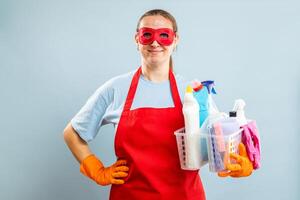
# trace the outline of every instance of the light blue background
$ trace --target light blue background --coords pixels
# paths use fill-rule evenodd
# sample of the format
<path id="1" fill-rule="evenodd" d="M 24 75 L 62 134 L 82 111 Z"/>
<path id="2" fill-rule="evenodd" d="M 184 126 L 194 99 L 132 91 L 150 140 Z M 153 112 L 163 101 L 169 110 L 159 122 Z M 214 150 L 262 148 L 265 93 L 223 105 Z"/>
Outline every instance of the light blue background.
<path id="1" fill-rule="evenodd" d="M 299 114 L 300 108 L 300 5 L 299 1 L 279 0 L 252 0 L 162 1 L 96 1 L 60 0 L 44 1 L 30 0 L 24 1 L 0 0 L 0 123 L 1 127 L 0 150 L 0 200 L 30 200 L 107 199 L 109 187 L 100 187 L 80 174 L 78 165 L 63 141 L 62 132 L 68 122 L 82 106 L 90 95 L 105 81 L 114 76 L 134 69 L 140 64 L 140 58 L 133 40 L 133 36 L 138 18 L 147 10 L 154 8 L 162 8 L 171 12 L 177 18 L 181 39 L 178 49 L 175 53 L 175 71 L 190 79 L 212 79 L 216 81 L 218 95 L 215 99 L 220 110 L 228 111 L 232 108 L 234 99 L 242 97 L 247 102 L 246 115 L 257 120 L 261 135 L 262 151 L 262 168 L 255 172 L 251 177 L 243 179 L 222 179 L 209 172 L 207 167 L 203 168 L 201 175 L 208 200 L 228 199 L 237 200 L 267 199 L 280 200 L 295 200 L 300 198 Z M 108 165 L 114 161 L 113 144 L 114 131 L 112 126 L 104 126 L 91 146 L 92 150 Z"/>

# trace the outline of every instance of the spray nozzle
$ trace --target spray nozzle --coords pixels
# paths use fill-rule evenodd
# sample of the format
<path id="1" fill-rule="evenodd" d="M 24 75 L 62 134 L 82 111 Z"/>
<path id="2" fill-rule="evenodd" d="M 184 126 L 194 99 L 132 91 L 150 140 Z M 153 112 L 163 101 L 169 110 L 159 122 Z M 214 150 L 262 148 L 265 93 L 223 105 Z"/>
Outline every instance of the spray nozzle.
<path id="1" fill-rule="evenodd" d="M 237 120 L 240 126 L 242 126 L 246 124 L 247 124 L 247 120 L 244 112 L 244 108 L 246 104 L 244 100 L 242 99 L 239 99 L 235 100 L 235 105 L 234 103 L 233 111 L 235 111 L 236 112 Z"/>
<path id="2" fill-rule="evenodd" d="M 246 104 L 244 100 L 242 99 L 239 99 L 235 100 L 235 105 L 234 103 L 233 111 L 244 110 L 244 108 Z"/>
<path id="3" fill-rule="evenodd" d="M 210 80 L 206 80 L 208 81 L 204 81 L 200 83 L 207 88 L 208 92 L 208 94 L 212 94 L 210 93 L 216 94 L 216 92 L 214 88 L 214 81 Z"/>

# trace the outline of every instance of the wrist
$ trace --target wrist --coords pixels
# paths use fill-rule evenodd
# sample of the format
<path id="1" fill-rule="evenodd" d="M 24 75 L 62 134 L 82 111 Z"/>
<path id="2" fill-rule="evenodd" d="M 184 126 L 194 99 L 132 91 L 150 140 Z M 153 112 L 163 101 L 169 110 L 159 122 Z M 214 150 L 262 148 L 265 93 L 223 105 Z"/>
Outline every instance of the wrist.
<path id="1" fill-rule="evenodd" d="M 83 159 L 80 165 L 80 172 L 86 176 L 92 179 L 94 179 L 95 175 L 95 171 L 96 173 L 99 169 L 104 168 L 103 164 L 102 163 L 94 154 L 91 154 L 87 156 L 87 157 Z"/>

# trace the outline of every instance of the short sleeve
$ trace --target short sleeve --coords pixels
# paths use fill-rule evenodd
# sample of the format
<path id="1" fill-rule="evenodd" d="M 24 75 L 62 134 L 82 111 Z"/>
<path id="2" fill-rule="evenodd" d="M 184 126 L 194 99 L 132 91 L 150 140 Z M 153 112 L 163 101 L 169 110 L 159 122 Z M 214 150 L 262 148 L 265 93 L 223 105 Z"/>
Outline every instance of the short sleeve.
<path id="1" fill-rule="evenodd" d="M 107 109 L 113 100 L 113 93 L 114 91 L 112 85 L 112 81 L 108 81 L 97 89 L 92 96 L 91 95 L 85 104 L 76 115 L 72 118 L 71 123 L 72 126 L 82 139 L 89 142 L 95 138 L 102 124 L 103 118 L 105 114 Z"/>

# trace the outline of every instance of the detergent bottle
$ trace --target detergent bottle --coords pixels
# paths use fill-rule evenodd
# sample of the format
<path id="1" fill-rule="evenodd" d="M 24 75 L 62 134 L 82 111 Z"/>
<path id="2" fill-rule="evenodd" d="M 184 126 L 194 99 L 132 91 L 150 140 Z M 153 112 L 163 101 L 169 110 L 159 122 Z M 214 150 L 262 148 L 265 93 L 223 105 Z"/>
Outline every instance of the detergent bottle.
<path id="1" fill-rule="evenodd" d="M 200 125 L 199 124 L 199 119 L 200 115 L 199 110 L 200 110 L 199 105 L 193 94 L 193 89 L 190 85 L 186 88 L 186 92 L 184 98 L 183 107 L 182 109 L 184 117 L 185 129 L 186 134 L 190 134 L 197 133 L 199 130 Z"/>
<path id="2" fill-rule="evenodd" d="M 190 85 L 186 88 L 186 92 L 184 98 L 182 111 L 183 111 L 185 127 L 186 141 L 185 139 L 186 145 L 186 162 L 188 167 L 192 169 L 199 169 L 201 165 L 201 160 L 199 155 L 200 151 L 200 145 L 199 147 L 200 141 L 199 143 L 200 137 L 199 139 L 200 134 L 199 115 L 200 117 L 199 110 L 199 105 L 193 94 L 193 89 Z"/>

